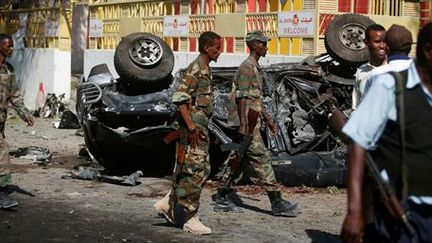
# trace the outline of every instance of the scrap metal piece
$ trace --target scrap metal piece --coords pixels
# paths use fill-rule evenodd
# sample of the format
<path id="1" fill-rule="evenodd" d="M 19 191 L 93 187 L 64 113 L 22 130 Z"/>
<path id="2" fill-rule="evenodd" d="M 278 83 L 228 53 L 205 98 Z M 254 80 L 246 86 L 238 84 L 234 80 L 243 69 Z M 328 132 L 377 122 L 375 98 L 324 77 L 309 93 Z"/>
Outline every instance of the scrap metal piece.
<path id="1" fill-rule="evenodd" d="M 34 146 L 29 146 L 27 147 L 19 148 L 15 151 L 11 151 L 10 154 L 17 158 L 33 160 L 34 161 L 39 161 L 46 162 L 50 161 L 52 156 L 50 152 L 47 148 L 38 147 Z"/>
<path id="2" fill-rule="evenodd" d="M 139 177 L 143 175 L 142 171 L 139 170 L 135 172 L 128 176 L 121 176 L 123 177 L 115 176 L 110 176 L 101 174 L 100 169 L 96 168 L 80 166 L 70 172 L 72 176 L 69 176 L 73 179 L 92 180 L 97 180 L 110 183 L 122 185 L 133 186 L 140 184 Z"/>

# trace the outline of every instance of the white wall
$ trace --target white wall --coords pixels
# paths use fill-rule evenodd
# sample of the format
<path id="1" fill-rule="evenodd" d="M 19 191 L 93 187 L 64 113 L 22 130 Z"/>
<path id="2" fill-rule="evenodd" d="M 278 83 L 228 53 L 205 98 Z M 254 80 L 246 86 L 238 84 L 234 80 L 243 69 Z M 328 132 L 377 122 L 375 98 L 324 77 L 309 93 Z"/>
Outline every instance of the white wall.
<path id="1" fill-rule="evenodd" d="M 96 65 L 103 63 L 106 63 L 111 71 L 115 78 L 118 78 L 118 75 L 115 69 L 113 61 L 114 57 L 114 50 L 96 50 L 88 49 L 84 51 L 84 77 L 87 78 L 91 68 Z M 243 60 L 247 57 L 247 54 L 227 54 L 223 53 L 219 58 L 217 63 L 211 63 L 211 66 L 239 66 Z M 174 73 L 180 68 L 184 68 L 198 56 L 198 52 L 174 52 L 175 62 L 173 72 Z M 283 56 L 269 55 L 259 60 L 261 65 L 267 65 L 275 63 L 288 62 L 298 62 L 305 58 L 304 56 Z"/>
<path id="2" fill-rule="evenodd" d="M 14 66 L 17 79 L 19 83 L 24 99 L 25 105 L 30 109 L 36 109 L 36 97 L 39 90 L 39 83 L 42 82 L 44 86 L 45 95 L 49 93 L 54 93 L 58 95 L 65 93 L 65 99 L 69 101 L 71 89 L 71 56 L 70 52 L 60 51 L 57 49 L 41 49 L 28 48 L 24 49 L 16 49 L 11 59 L 9 60 Z"/>

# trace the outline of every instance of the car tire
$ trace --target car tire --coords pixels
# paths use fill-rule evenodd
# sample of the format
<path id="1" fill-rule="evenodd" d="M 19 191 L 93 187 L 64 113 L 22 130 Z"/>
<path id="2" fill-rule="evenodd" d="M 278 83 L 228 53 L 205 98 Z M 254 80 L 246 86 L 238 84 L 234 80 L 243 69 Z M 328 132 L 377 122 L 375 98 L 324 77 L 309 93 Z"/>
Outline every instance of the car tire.
<path id="1" fill-rule="evenodd" d="M 124 86 L 134 89 L 142 89 L 154 91 L 155 90 L 161 90 L 168 87 L 169 83 L 164 78 L 171 74 L 174 66 L 174 56 L 170 47 L 160 38 L 152 34 L 146 33 L 132 33 L 122 38 L 116 49 L 114 56 L 114 65 L 118 74 L 121 78 L 119 81 L 123 83 Z"/>
<path id="2" fill-rule="evenodd" d="M 336 17 L 329 25 L 327 28 L 324 41 L 327 52 L 336 60 L 346 65 L 357 65 L 368 61 L 369 57 L 369 53 L 364 41 L 367 27 L 375 22 L 365 16 L 357 14 L 345 14 Z"/>

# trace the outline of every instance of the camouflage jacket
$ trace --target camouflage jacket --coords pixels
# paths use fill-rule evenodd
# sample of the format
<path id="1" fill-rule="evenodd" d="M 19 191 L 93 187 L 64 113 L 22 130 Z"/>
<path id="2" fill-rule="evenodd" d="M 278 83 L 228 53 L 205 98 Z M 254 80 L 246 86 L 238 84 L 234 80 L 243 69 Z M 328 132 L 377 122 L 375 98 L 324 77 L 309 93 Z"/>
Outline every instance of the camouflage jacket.
<path id="1" fill-rule="evenodd" d="M 24 105 L 23 99 L 20 93 L 17 81 L 16 80 L 12 65 L 6 62 L 4 65 L 0 65 L 0 123 L 5 123 L 7 116 L 7 110 L 10 103 L 14 108 L 20 117 L 25 120 L 29 112 Z"/>
<path id="2" fill-rule="evenodd" d="M 212 87 L 212 74 L 209 66 L 204 63 L 201 53 L 187 68 L 181 83 L 173 96 L 172 103 L 180 103 L 185 102 L 191 105 L 191 116 L 194 123 L 206 128 L 207 122 L 213 111 L 213 107 L 212 100 L 213 102 Z"/>
<path id="3" fill-rule="evenodd" d="M 236 102 L 236 99 L 246 98 L 246 109 L 253 109 L 261 113 L 263 107 L 262 102 L 262 95 L 263 81 L 262 76 L 259 65 L 256 60 L 256 59 L 251 56 L 248 56 L 239 67 L 236 75 L 232 83 L 232 91 L 230 99 L 228 106 L 228 126 L 239 126 L 239 119 L 238 110 Z"/>

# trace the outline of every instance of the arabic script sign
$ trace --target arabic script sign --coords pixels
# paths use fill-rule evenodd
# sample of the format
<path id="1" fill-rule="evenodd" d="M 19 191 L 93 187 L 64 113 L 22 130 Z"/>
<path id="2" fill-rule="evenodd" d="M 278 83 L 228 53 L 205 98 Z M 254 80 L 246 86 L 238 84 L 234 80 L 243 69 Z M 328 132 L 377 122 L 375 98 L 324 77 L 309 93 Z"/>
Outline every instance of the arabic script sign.
<path id="1" fill-rule="evenodd" d="M 45 23 L 44 29 L 44 33 L 45 37 L 58 37 L 59 35 L 59 24 L 57 20 L 47 20 Z"/>
<path id="2" fill-rule="evenodd" d="M 188 29 L 189 21 L 188 16 L 178 15 L 180 16 L 164 16 L 163 29 L 163 35 L 166 36 L 188 36 L 189 32 Z"/>
<path id="3" fill-rule="evenodd" d="M 89 24 L 89 37 L 103 37 L 103 21 L 99 19 L 90 19 Z"/>
<path id="4" fill-rule="evenodd" d="M 278 12 L 278 36 L 297 37 L 313 37 L 315 30 L 315 11 L 298 11 L 296 12 Z"/>

